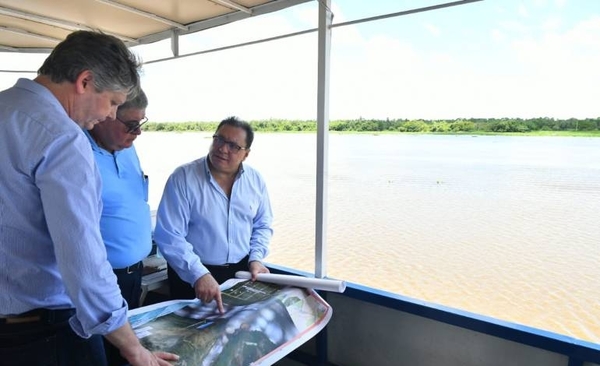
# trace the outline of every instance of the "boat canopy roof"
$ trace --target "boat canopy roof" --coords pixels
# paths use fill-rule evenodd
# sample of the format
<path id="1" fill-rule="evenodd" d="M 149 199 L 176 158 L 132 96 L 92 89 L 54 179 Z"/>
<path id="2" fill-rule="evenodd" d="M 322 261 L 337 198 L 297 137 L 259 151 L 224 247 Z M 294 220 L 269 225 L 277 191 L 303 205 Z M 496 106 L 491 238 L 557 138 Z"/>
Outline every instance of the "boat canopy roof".
<path id="1" fill-rule="evenodd" d="M 162 0 L 156 1 L 136 0 L 0 0 L 0 52 L 48 53 L 71 32 L 78 30 L 95 30 L 118 37 L 129 46 L 147 44 L 167 39 L 172 39 L 172 44 L 176 45 L 177 37 L 226 24 L 239 20 L 284 9 L 311 0 Z M 176 46 L 171 46 L 175 55 L 178 51 Z"/>

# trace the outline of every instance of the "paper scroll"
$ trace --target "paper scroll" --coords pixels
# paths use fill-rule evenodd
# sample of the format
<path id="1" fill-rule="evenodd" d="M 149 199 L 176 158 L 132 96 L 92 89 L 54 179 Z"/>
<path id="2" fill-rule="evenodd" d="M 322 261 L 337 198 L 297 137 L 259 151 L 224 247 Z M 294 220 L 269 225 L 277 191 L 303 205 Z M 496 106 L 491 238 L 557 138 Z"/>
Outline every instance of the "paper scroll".
<path id="1" fill-rule="evenodd" d="M 257 280 L 270 283 L 315 289 L 316 290 L 321 290 L 342 293 L 345 291 L 346 285 L 345 281 L 329 279 L 309 278 L 300 276 L 288 275 L 265 273 L 257 274 Z M 251 273 L 247 271 L 238 271 L 235 275 L 236 278 L 247 279 L 251 279 Z"/>

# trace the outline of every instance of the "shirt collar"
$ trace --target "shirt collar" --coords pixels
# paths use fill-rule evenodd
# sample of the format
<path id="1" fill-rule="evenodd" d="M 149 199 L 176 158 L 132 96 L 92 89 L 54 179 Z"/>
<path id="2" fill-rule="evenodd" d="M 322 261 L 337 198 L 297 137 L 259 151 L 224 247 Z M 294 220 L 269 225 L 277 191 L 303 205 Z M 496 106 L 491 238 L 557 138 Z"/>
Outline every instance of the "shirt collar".
<path id="1" fill-rule="evenodd" d="M 102 154 L 108 155 L 116 155 L 117 151 L 115 151 L 115 154 L 112 154 L 99 146 L 89 131 L 89 130 L 82 128 L 82 130 L 88 139 L 91 145 L 93 151 L 96 151 Z"/>
<path id="2" fill-rule="evenodd" d="M 212 175 L 209 168 L 209 155 L 206 155 L 204 159 L 204 168 L 205 172 L 208 176 L 212 176 Z M 236 175 L 236 178 L 239 178 L 244 172 L 244 166 L 242 162 Z"/>

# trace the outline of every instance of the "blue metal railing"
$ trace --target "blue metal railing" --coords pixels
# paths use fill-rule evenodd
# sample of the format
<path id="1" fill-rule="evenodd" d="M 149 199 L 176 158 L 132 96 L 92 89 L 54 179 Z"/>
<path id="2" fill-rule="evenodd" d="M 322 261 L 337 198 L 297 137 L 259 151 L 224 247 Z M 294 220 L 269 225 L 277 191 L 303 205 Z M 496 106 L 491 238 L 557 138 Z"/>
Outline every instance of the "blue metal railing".
<path id="1" fill-rule="evenodd" d="M 555 333 L 494 318 L 448 307 L 427 302 L 348 282 L 345 292 L 340 295 L 404 312 L 500 338 L 567 356 L 569 360 L 568 366 L 582 366 L 587 362 L 600 364 L 600 344 L 594 343 Z M 307 277 L 315 277 L 309 273 L 304 272 L 277 265 L 267 264 L 273 273 L 277 273 L 299 275 Z M 317 363 L 321 365 L 327 365 L 326 354 L 326 339 L 317 339 Z M 325 355 L 319 354 L 325 351 Z"/>

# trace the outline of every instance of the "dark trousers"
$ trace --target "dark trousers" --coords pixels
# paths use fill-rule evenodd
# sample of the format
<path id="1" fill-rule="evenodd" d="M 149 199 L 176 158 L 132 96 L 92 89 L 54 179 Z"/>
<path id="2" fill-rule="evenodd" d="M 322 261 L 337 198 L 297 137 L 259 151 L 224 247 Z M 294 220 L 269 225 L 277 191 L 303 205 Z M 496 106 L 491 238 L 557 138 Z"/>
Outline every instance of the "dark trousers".
<path id="1" fill-rule="evenodd" d="M 123 298 L 127 301 L 129 309 L 134 309 L 142 306 L 139 302 L 141 294 L 141 283 L 143 272 L 143 262 L 139 262 L 124 269 L 115 269 L 113 270 L 117 278 L 117 281 L 121 291 Z"/>
<path id="2" fill-rule="evenodd" d="M 141 281 L 143 273 L 143 263 L 140 262 L 124 269 L 115 269 L 113 270 L 116 276 L 123 298 L 127 301 L 129 309 L 133 309 L 137 308 L 141 305 L 139 302 L 141 294 Z M 119 350 L 107 341 L 105 340 L 106 357 L 107 357 L 109 366 L 121 366 L 129 363 L 120 355 Z"/>
<path id="3" fill-rule="evenodd" d="M 0 364 L 4 366 L 107 366 L 102 337 L 97 335 L 87 339 L 79 337 L 70 327 L 68 319 L 75 311 L 52 311 L 49 317 L 45 310 L 39 321 L 10 324 L 6 324 L 4 319 L 0 319 Z"/>
<path id="4" fill-rule="evenodd" d="M 168 265 L 168 278 L 170 293 L 170 298 L 174 300 L 181 299 L 192 299 L 196 298 L 194 287 L 188 283 L 182 280 L 172 268 Z M 248 256 L 237 263 L 231 264 L 212 266 L 214 265 L 205 265 L 217 282 L 221 284 L 229 279 L 234 278 L 237 271 L 248 271 Z"/>

